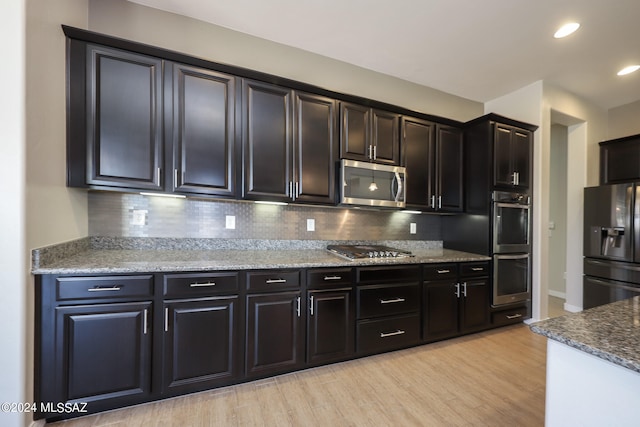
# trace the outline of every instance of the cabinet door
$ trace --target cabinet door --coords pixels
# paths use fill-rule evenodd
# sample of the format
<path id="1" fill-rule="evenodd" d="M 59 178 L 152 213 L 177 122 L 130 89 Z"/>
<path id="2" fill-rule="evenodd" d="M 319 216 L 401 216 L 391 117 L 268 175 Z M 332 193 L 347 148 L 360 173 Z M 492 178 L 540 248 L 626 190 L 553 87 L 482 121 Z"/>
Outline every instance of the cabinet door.
<path id="1" fill-rule="evenodd" d="M 296 200 L 331 204 L 335 203 L 335 166 L 337 159 L 336 116 L 335 101 L 329 98 L 303 93 L 296 93 L 295 92 L 295 166 Z"/>
<path id="2" fill-rule="evenodd" d="M 461 212 L 463 208 L 463 139 L 461 130 L 453 127 L 438 125 L 437 129 L 436 146 L 436 181 L 437 209 L 453 212 Z"/>
<path id="3" fill-rule="evenodd" d="M 87 183 L 91 185 L 162 190 L 161 169 L 163 156 L 162 143 L 163 138 L 162 103 L 162 60 L 119 50 L 88 44 L 86 79 L 86 137 L 88 148 Z"/>
<path id="4" fill-rule="evenodd" d="M 405 167 L 407 176 L 405 194 L 407 207 L 430 209 L 435 198 L 434 192 L 435 186 L 433 181 L 434 175 L 433 167 L 435 163 L 434 158 L 434 124 L 429 122 L 407 117 L 402 118 L 402 143 L 403 159 L 402 163 Z"/>
<path id="5" fill-rule="evenodd" d="M 335 289 L 333 290 L 316 290 L 308 292 L 308 310 L 307 361 L 313 364 L 345 359 L 354 352 L 354 314 L 352 293 L 351 289 Z"/>
<path id="6" fill-rule="evenodd" d="M 304 363 L 304 332 L 301 314 L 301 292 L 276 292 L 271 294 L 260 294 L 247 296 L 246 375 L 250 377 L 270 375 L 293 370 L 302 367 Z"/>
<path id="7" fill-rule="evenodd" d="M 225 384 L 238 377 L 240 367 L 237 340 L 241 332 L 237 330 L 238 320 L 238 298 L 234 296 L 214 298 L 200 301 L 169 302 L 164 305 L 164 363 L 163 392 L 182 393 L 206 389 Z"/>
<path id="8" fill-rule="evenodd" d="M 456 282 L 445 281 L 447 282 L 437 282 L 425 283 L 424 288 L 423 339 L 429 341 L 446 338 L 454 336 L 458 333 L 458 297 L 456 294 Z"/>
<path id="9" fill-rule="evenodd" d="M 356 160 L 369 161 L 372 155 L 370 121 L 371 112 L 369 108 L 360 105 L 347 103 L 340 103 L 340 113 L 341 133 L 340 140 L 341 158 Z"/>
<path id="10" fill-rule="evenodd" d="M 400 165 L 400 156 L 399 131 L 400 115 L 378 110 L 372 110 L 372 133 L 373 159 L 376 163 L 382 163 L 396 165 Z"/>
<path id="11" fill-rule="evenodd" d="M 512 163 L 511 142 L 512 128 L 504 125 L 495 124 L 494 137 L 494 145 L 493 149 L 494 155 L 494 185 L 512 187 L 514 184 L 514 167 Z"/>
<path id="12" fill-rule="evenodd" d="M 481 279 L 467 280 L 462 284 L 463 294 L 461 298 L 460 330 L 464 332 L 481 329 L 489 325 L 489 314 L 490 300 L 488 279 Z"/>
<path id="13" fill-rule="evenodd" d="M 181 64 L 173 64 L 168 70 L 172 69 L 173 91 L 173 117 L 169 118 L 173 126 L 173 142 L 174 162 L 172 166 L 174 191 L 232 197 L 235 193 L 235 155 L 234 151 L 235 131 L 235 77 Z"/>
<path id="14" fill-rule="evenodd" d="M 56 321 L 56 370 L 59 374 L 58 402 L 89 402 L 89 410 L 102 410 L 113 400 L 126 404 L 137 403 L 150 395 L 151 379 L 151 302 L 138 302 L 136 303 L 104 304 L 59 307 L 55 309 Z"/>
<path id="15" fill-rule="evenodd" d="M 531 165 L 532 132 L 519 129 L 514 129 L 512 135 L 512 151 L 514 170 L 518 173 L 517 186 L 521 188 L 530 188 Z"/>
<path id="16" fill-rule="evenodd" d="M 289 89 L 267 84 L 244 80 L 243 85 L 243 113 L 244 131 L 243 136 L 244 158 L 244 182 L 243 197 L 248 199 L 279 200 L 289 201 L 292 195 L 290 186 L 292 175 L 292 112 L 291 99 L 292 95 Z"/>

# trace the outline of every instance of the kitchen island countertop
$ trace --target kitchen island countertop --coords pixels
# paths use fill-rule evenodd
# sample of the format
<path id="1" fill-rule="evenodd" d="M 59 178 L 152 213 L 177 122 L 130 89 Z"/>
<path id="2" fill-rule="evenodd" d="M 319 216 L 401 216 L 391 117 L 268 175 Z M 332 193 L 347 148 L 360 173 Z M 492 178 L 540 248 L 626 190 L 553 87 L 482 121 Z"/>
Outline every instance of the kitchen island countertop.
<path id="1" fill-rule="evenodd" d="M 64 254 L 46 259 L 35 253 L 32 274 L 94 274 L 154 272 L 229 270 L 334 267 L 384 265 L 485 261 L 491 260 L 488 256 L 434 247 L 411 247 L 413 257 L 401 258 L 346 260 L 324 250 L 311 246 L 298 248 L 290 246 L 278 247 L 266 247 L 256 244 L 257 249 L 238 249 L 231 246 L 219 249 L 209 247 L 197 248 L 174 247 L 161 245 L 157 248 L 142 247 L 133 249 L 125 247 L 96 248 L 86 245 Z"/>
<path id="2" fill-rule="evenodd" d="M 590 309 L 584 311 L 542 321 L 529 325 L 532 331 L 569 346 L 636 372 L 640 372 L 640 297 L 633 298 L 612 303 Z"/>

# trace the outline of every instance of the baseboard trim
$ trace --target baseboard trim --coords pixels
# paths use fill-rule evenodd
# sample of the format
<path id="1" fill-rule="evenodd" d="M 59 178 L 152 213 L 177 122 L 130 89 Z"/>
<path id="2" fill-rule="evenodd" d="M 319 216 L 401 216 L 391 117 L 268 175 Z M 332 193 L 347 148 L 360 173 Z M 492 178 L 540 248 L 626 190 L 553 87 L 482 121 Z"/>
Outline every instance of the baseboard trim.
<path id="1" fill-rule="evenodd" d="M 552 290 L 548 290 L 548 295 L 551 296 L 563 299 L 566 299 L 566 292 Z"/>

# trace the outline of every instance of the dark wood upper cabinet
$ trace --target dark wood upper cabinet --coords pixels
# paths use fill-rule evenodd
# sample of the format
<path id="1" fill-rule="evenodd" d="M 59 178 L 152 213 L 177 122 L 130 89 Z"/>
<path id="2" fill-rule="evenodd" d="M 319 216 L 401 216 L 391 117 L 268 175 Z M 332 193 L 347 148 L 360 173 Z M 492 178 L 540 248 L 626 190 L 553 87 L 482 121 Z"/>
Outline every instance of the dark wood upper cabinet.
<path id="1" fill-rule="evenodd" d="M 171 134 L 167 139 L 171 144 L 168 150 L 173 150 L 173 164 L 169 166 L 172 172 L 173 191 L 229 197 L 235 196 L 235 107 L 235 77 L 204 69 L 181 64 L 167 64 L 166 72 L 171 75 L 169 84 L 173 85 L 173 105 L 168 108 L 167 128 L 171 128 Z"/>
<path id="2" fill-rule="evenodd" d="M 294 120 L 295 129 L 294 138 L 294 198 L 298 201 L 333 204 L 335 200 L 335 166 L 338 159 L 337 153 L 338 147 L 336 119 L 336 104 L 335 100 L 317 95 L 298 92 L 294 92 L 295 109 Z"/>
<path id="3" fill-rule="evenodd" d="M 337 155 L 335 101 L 326 97 L 298 92 L 285 88 L 264 83 L 244 80 L 243 84 L 244 120 L 243 144 L 244 148 L 244 198 L 290 202 L 295 201 L 326 203 L 334 203 L 335 166 Z"/>
<path id="4" fill-rule="evenodd" d="M 243 80 L 243 125 L 244 187 L 243 196 L 248 199 L 289 200 L 291 196 L 292 156 L 293 135 L 292 124 L 292 93 L 290 89 L 255 81 Z"/>
<path id="5" fill-rule="evenodd" d="M 530 187 L 530 182 L 532 147 L 532 132 L 496 122 L 494 130 L 494 145 L 493 149 L 494 157 L 494 187 L 502 187 L 526 189 Z"/>
<path id="6" fill-rule="evenodd" d="M 72 141 L 72 146 L 86 144 L 87 157 L 86 172 L 86 184 L 95 186 L 118 187 L 158 190 L 163 188 L 162 176 L 163 156 L 163 119 L 162 60 L 156 58 L 102 46 L 87 44 L 86 49 L 86 111 L 84 117 L 86 129 L 86 140 Z M 81 138 L 77 130 L 69 134 Z"/>
<path id="7" fill-rule="evenodd" d="M 341 158 L 396 165 L 400 165 L 400 145 L 399 136 L 400 115 L 359 105 L 346 102 L 340 102 L 340 111 L 341 135 L 340 137 Z"/>
<path id="8" fill-rule="evenodd" d="M 627 137 L 619 138 L 614 140 L 606 141 L 600 143 L 600 184 L 603 185 L 627 182 L 632 182 L 640 180 L 640 135 L 633 135 Z"/>
<path id="9" fill-rule="evenodd" d="M 406 189 L 406 201 L 408 207 L 438 211 L 448 211 L 452 212 L 463 211 L 463 139 L 461 130 L 450 126 L 442 125 L 411 117 L 402 117 L 402 135 L 403 163 L 407 170 Z"/>

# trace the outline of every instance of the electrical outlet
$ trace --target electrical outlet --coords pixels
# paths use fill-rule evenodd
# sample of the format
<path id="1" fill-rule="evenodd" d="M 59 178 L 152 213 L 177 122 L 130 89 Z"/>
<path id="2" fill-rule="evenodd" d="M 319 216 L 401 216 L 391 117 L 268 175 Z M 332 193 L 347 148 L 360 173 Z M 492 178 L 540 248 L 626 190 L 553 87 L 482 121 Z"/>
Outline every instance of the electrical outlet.
<path id="1" fill-rule="evenodd" d="M 139 210 L 133 209 L 132 214 L 131 225 L 138 226 L 142 226 L 146 224 L 146 214 L 149 212 L 146 210 Z"/>
<path id="2" fill-rule="evenodd" d="M 231 215 L 227 215 L 226 217 L 225 224 L 225 228 L 228 229 L 235 229 L 236 227 L 235 216 Z"/>
<path id="3" fill-rule="evenodd" d="M 410 223 L 410 234 L 416 234 L 417 230 L 417 228 L 416 223 Z"/>
<path id="4" fill-rule="evenodd" d="M 315 231 L 315 220 L 313 219 L 307 219 L 307 231 Z"/>

